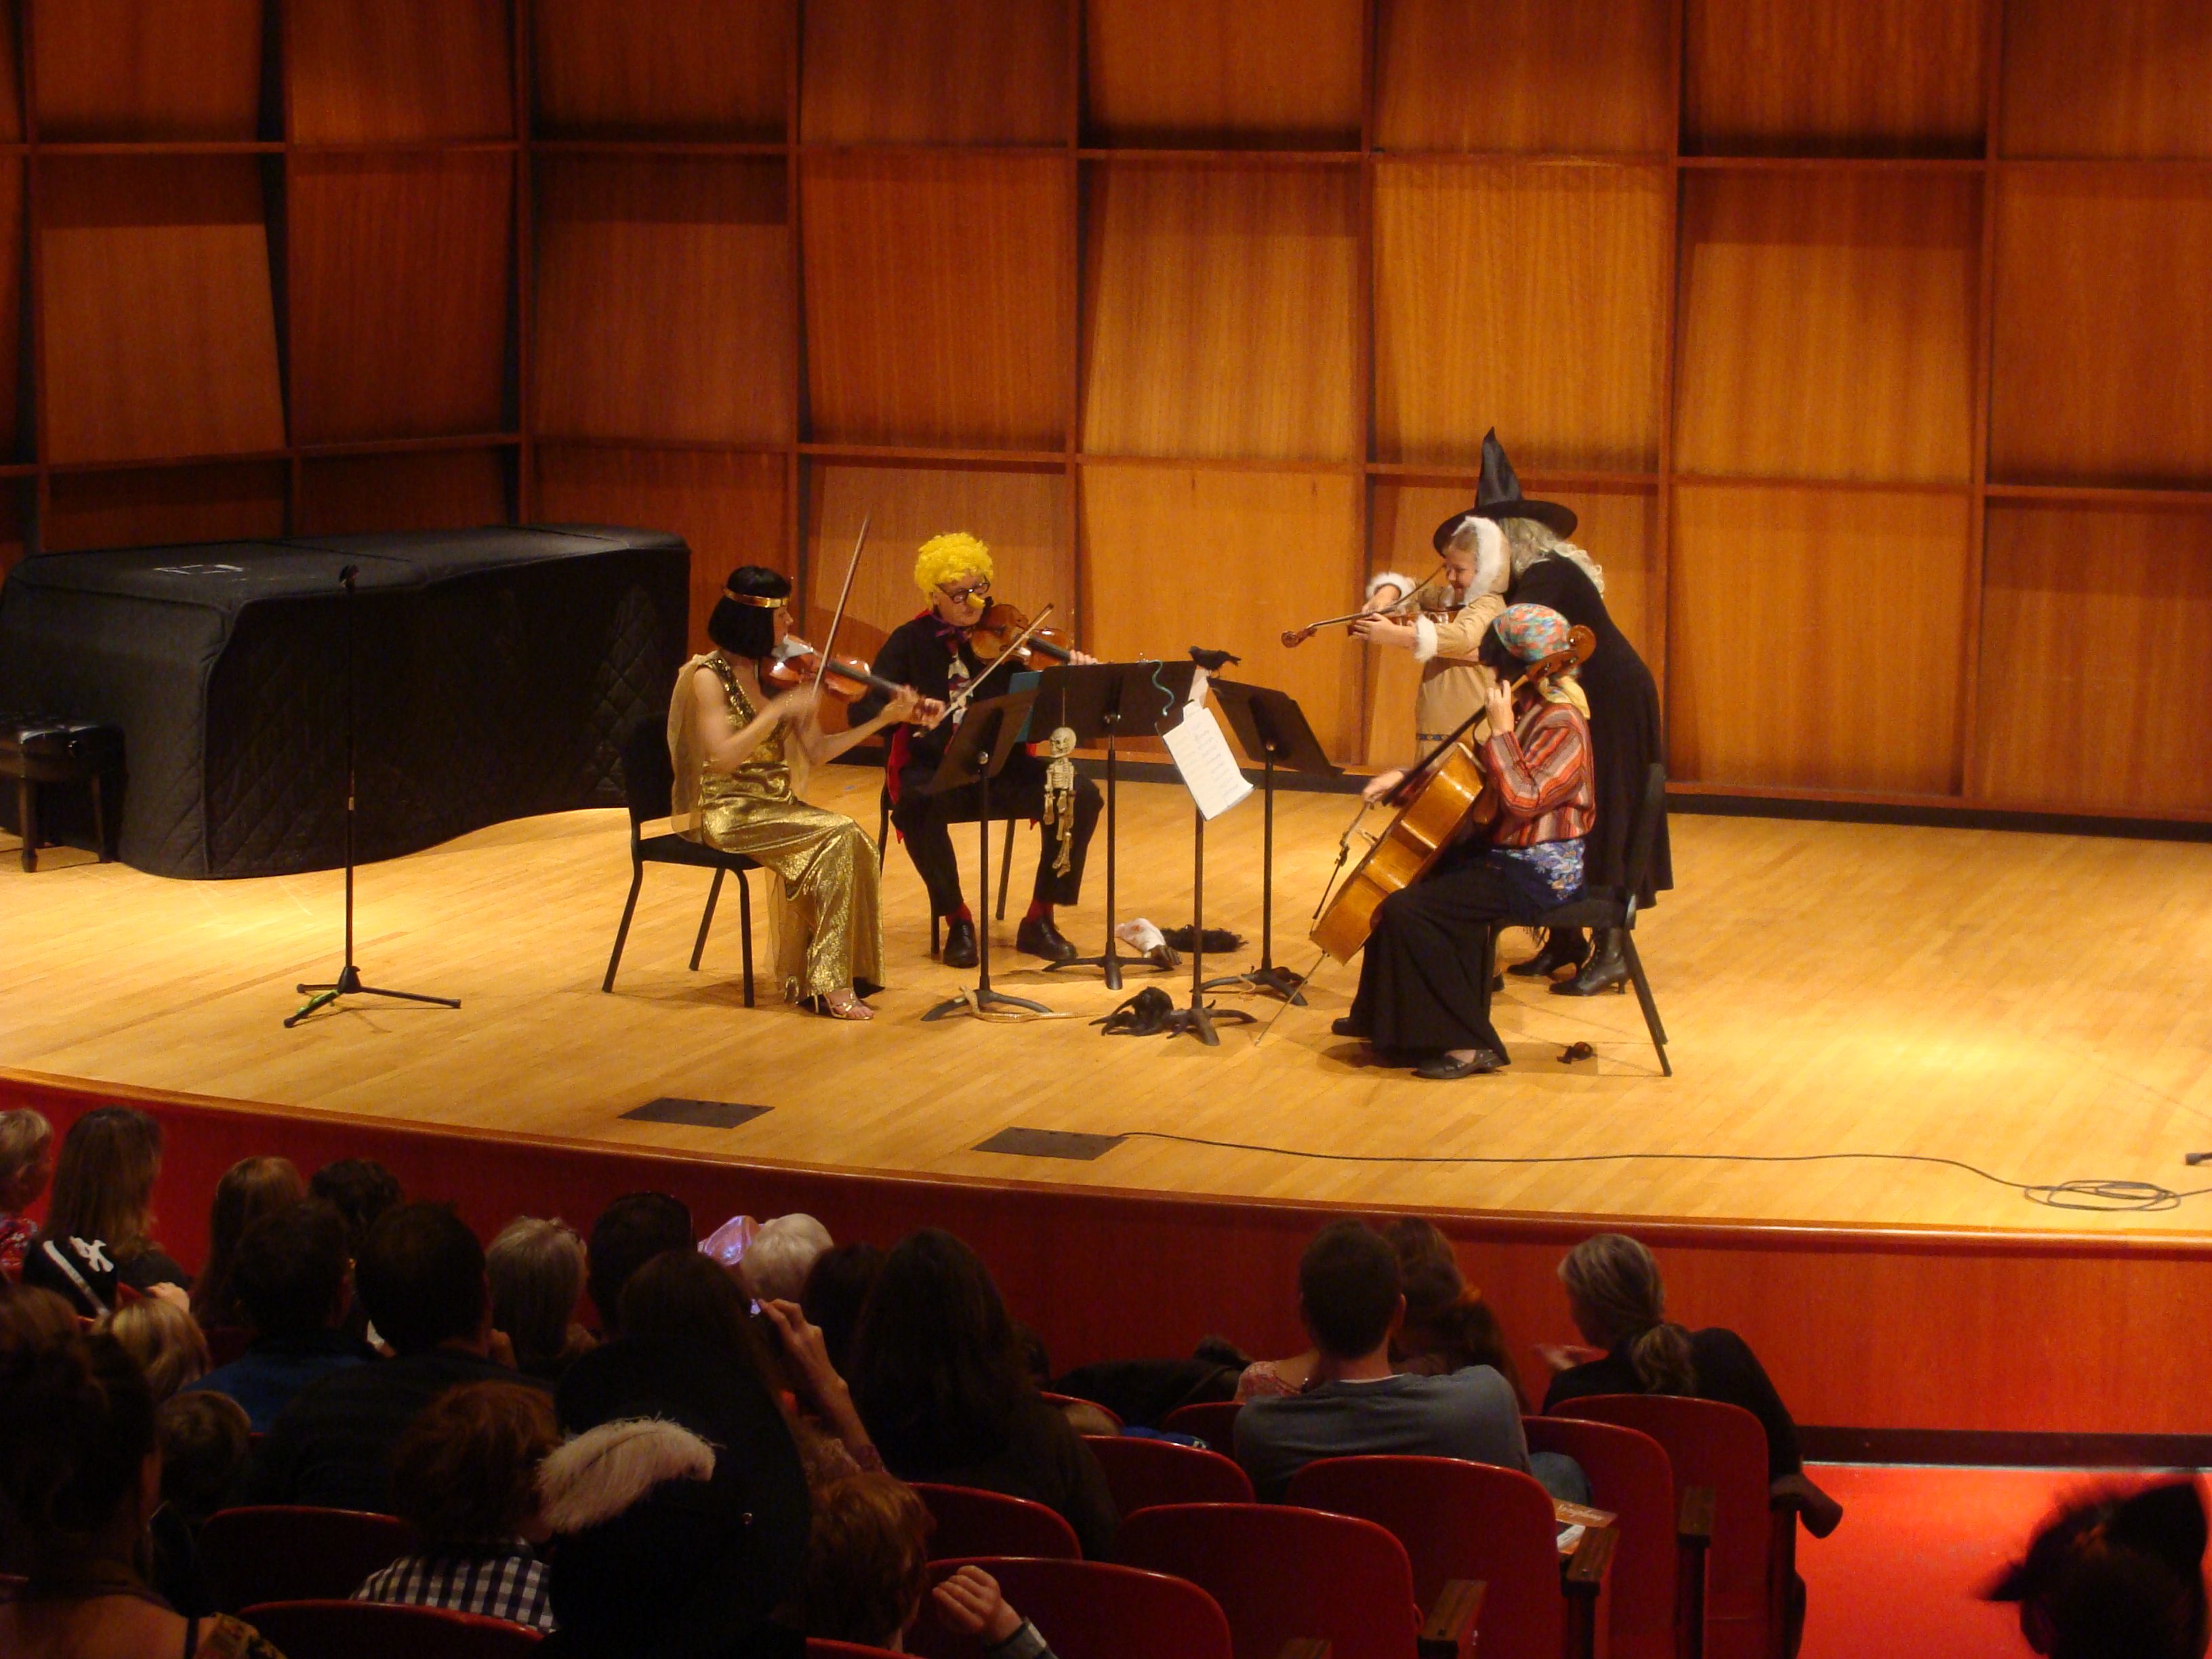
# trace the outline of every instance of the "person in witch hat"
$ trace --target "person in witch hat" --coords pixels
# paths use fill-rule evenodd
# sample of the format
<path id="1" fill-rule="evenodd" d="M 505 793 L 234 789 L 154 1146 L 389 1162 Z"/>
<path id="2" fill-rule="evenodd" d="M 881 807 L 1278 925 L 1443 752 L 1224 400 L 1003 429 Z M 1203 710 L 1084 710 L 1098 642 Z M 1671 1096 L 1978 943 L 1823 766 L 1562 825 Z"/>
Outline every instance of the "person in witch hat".
<path id="1" fill-rule="evenodd" d="M 1626 880 L 1629 841 L 1650 765 L 1666 757 L 1656 681 L 1606 610 L 1603 569 L 1572 541 L 1577 515 L 1565 505 L 1526 497 L 1493 428 L 1486 434 L 1475 504 L 1439 525 L 1434 538 L 1440 551 L 1468 533 L 1468 525 L 1487 522 L 1502 532 L 1510 562 L 1509 605 L 1540 605 L 1595 632 L 1597 647 L 1578 677 L 1589 706 L 1597 815 L 1586 845 L 1584 877 L 1590 886 L 1618 885 Z M 1507 970 L 1518 975 L 1550 977 L 1563 968 L 1575 967 L 1577 974 L 1550 987 L 1554 994 L 1585 996 L 1624 988 L 1629 975 L 1616 930 L 1601 930 L 1587 942 L 1580 930 L 1552 929 L 1539 955 Z M 1657 892 L 1673 887 L 1668 829 L 1663 809 L 1654 834 L 1646 879 L 1637 896 L 1639 909 L 1654 904 Z"/>

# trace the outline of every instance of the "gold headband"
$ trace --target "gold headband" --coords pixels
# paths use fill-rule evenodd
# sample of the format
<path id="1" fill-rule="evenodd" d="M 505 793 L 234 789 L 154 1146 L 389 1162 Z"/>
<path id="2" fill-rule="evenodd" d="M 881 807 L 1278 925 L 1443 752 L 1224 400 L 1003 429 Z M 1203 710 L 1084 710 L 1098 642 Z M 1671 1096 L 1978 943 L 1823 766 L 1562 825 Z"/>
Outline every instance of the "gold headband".
<path id="1" fill-rule="evenodd" d="M 771 610 L 781 609 L 788 603 L 788 596 L 769 598 L 738 593 L 726 587 L 723 591 L 724 598 L 738 603 Z"/>

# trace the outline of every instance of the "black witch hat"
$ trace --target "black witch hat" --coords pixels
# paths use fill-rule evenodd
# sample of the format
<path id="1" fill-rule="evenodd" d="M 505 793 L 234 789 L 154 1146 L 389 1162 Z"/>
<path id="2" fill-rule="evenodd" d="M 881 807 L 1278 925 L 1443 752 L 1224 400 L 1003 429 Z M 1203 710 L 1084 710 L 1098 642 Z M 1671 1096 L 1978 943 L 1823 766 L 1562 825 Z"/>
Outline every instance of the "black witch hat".
<path id="1" fill-rule="evenodd" d="M 1513 518 L 1532 519 L 1545 525 L 1563 539 L 1571 537 L 1578 521 L 1577 514 L 1563 504 L 1523 498 L 1517 479 L 1493 428 L 1486 434 L 1476 502 L 1470 508 L 1452 515 L 1438 526 L 1431 540 L 1440 554 L 1470 515 L 1498 520 Z"/>

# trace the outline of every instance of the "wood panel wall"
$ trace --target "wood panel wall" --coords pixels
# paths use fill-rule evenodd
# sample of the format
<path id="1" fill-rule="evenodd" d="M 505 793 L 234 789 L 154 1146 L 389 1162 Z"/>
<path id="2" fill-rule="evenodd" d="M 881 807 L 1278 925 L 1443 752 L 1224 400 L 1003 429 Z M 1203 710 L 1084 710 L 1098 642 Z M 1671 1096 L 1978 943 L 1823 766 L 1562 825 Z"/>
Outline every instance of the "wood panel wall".
<path id="1" fill-rule="evenodd" d="M 906 614 L 906 554 L 933 530 L 969 527 L 1001 550 L 1005 589 L 1032 609 L 1051 601 L 1093 649 L 1174 653 L 1195 642 L 1239 650 L 1246 675 L 1295 690 L 1346 763 L 1402 759 L 1411 667 L 1326 636 L 1285 654 L 1276 631 L 1348 607 L 1364 569 L 1428 565 L 1428 528 L 1470 495 L 1483 430 L 1498 427 L 1531 489 L 1574 504 L 1619 617 L 1662 679 L 1681 789 L 2212 819 L 2212 738 L 2160 713 L 2189 702 L 2212 543 L 2212 34 L 2194 0 L 0 0 L 0 568 L 39 548 L 514 518 L 650 521 L 693 539 L 697 623 L 733 563 L 790 569 L 818 613 L 861 515 L 874 510 L 877 558 L 856 587 L 860 642 Z M 2086 708 L 2054 657 L 2087 617 L 2157 633 Z M 2124 761 L 2093 770 L 2071 749 L 2092 740 Z"/>

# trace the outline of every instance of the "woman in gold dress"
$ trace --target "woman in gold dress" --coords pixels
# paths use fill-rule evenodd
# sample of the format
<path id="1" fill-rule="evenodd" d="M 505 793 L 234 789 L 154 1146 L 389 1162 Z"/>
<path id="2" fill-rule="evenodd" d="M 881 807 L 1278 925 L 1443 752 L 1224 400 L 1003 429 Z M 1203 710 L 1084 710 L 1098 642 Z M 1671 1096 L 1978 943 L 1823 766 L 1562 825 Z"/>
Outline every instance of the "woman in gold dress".
<path id="1" fill-rule="evenodd" d="M 707 628 L 718 649 L 690 660 L 677 681 L 667 732 L 675 772 L 674 823 L 687 838 L 750 857 L 774 873 L 769 902 L 776 968 L 787 997 L 838 1019 L 867 1020 L 874 1012 L 861 998 L 880 988 L 882 941 L 878 902 L 878 868 L 873 842 L 851 817 L 809 805 L 799 797 L 809 767 L 830 760 L 882 727 L 901 721 L 928 722 L 935 706 L 904 690 L 871 720 L 833 737 L 823 732 L 811 686 L 775 693 L 763 686 L 761 667 L 790 632 L 789 580 L 767 568 L 748 565 L 732 572 Z"/>

